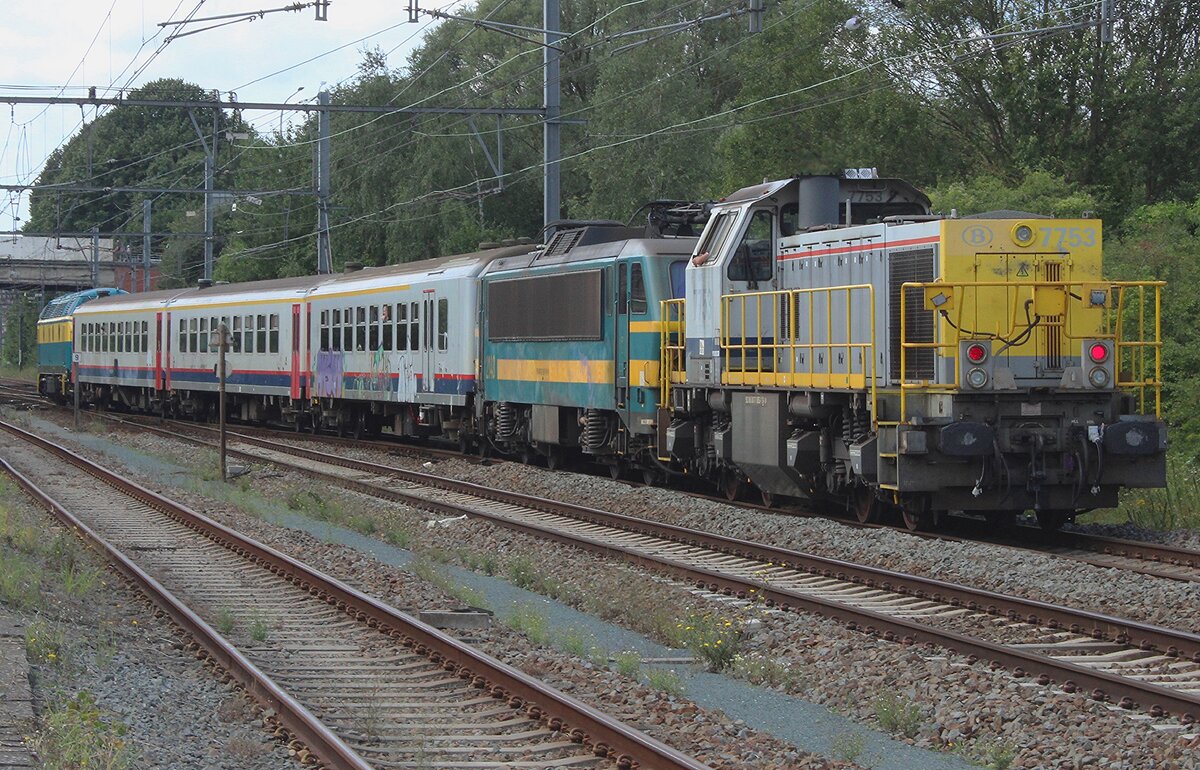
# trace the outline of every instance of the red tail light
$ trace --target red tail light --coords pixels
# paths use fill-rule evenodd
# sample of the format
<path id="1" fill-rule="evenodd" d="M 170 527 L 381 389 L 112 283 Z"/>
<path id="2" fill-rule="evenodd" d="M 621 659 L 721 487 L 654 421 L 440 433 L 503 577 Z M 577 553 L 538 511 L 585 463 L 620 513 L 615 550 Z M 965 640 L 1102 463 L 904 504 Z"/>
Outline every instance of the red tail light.
<path id="1" fill-rule="evenodd" d="M 1088 351 L 1089 356 L 1094 363 L 1103 363 L 1108 359 L 1109 353 L 1109 349 L 1107 345 L 1101 342 L 1089 344 Z"/>
<path id="2" fill-rule="evenodd" d="M 987 349 L 984 345 L 977 343 L 973 343 L 967 347 L 966 354 L 969 361 L 974 364 L 978 364 L 984 361 L 987 357 L 988 353 Z"/>

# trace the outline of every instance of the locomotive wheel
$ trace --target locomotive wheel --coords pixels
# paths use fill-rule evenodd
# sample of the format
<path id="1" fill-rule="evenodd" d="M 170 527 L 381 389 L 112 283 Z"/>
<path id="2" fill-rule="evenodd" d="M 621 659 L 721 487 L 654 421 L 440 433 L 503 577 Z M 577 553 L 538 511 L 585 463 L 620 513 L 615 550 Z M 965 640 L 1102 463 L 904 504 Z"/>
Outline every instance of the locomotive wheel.
<path id="1" fill-rule="evenodd" d="M 625 472 L 624 462 L 620 460 L 615 460 L 608 466 L 610 477 L 614 480 L 619 480 Z"/>
<path id="2" fill-rule="evenodd" d="M 546 468 L 552 471 L 561 469 L 563 462 L 562 450 L 551 445 L 546 451 L 545 460 Z"/>
<path id="3" fill-rule="evenodd" d="M 920 531 L 925 531 L 931 528 L 933 523 L 933 517 L 931 511 L 915 510 L 907 506 L 902 508 L 902 519 L 907 530 L 915 532 Z"/>
<path id="4" fill-rule="evenodd" d="M 984 516 L 990 528 L 997 531 L 1003 532 L 1007 532 L 1013 529 L 1016 525 L 1016 512 L 1005 510 L 993 510 L 984 512 Z"/>
<path id="5" fill-rule="evenodd" d="M 1037 521 L 1041 529 L 1046 532 L 1054 532 L 1058 530 L 1068 521 L 1071 511 L 1060 509 L 1050 509 L 1048 510 L 1039 510 L 1035 512 Z"/>
<path id="6" fill-rule="evenodd" d="M 721 488 L 724 495 L 731 502 L 739 499 L 744 489 L 744 482 L 742 477 L 737 473 L 732 471 L 726 470 L 723 474 L 721 482 Z"/>
<path id="7" fill-rule="evenodd" d="M 656 469 L 647 467 L 642 469 L 642 475 L 643 481 L 646 486 L 657 486 L 661 481 L 660 475 Z"/>
<path id="8" fill-rule="evenodd" d="M 856 489 L 849 497 L 848 504 L 854 514 L 857 521 L 864 524 L 871 523 L 877 523 L 881 517 L 882 505 L 875 495 L 873 490 L 864 486 Z"/>
<path id="9" fill-rule="evenodd" d="M 774 508 L 778 502 L 778 498 L 776 494 L 764 490 L 760 490 L 762 505 L 769 508 Z"/>

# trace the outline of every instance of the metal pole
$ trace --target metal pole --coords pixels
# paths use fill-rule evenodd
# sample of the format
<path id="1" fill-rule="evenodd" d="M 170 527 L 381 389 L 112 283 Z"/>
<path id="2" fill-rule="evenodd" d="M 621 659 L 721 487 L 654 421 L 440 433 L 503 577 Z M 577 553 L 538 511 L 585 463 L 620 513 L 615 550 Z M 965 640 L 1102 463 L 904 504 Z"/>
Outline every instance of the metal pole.
<path id="1" fill-rule="evenodd" d="M 321 110 L 318 117 L 319 137 L 317 146 L 318 158 L 318 178 L 317 183 L 318 209 L 317 270 L 318 274 L 331 274 L 332 264 L 329 228 L 330 164 L 331 139 L 330 134 L 330 114 L 328 110 Z M 330 92 L 323 90 L 318 93 L 318 103 L 322 105 L 330 105 Z"/>
<path id="2" fill-rule="evenodd" d="M 215 188 L 215 161 L 217 134 L 217 111 L 214 111 L 213 128 L 211 144 L 206 143 L 205 168 L 205 191 L 204 206 L 205 228 L 204 253 L 204 278 L 211 281 L 213 275 L 214 245 L 214 217 L 213 192 Z"/>
<path id="3" fill-rule="evenodd" d="M 80 412 L 80 388 L 77 359 L 78 353 L 73 351 L 72 359 L 72 379 L 73 401 L 73 408 L 74 430 L 79 432 Z"/>
<path id="4" fill-rule="evenodd" d="M 150 270 L 151 260 L 150 256 L 151 244 L 151 207 L 152 203 L 150 199 L 145 199 L 142 204 L 143 214 L 143 241 L 142 268 L 143 272 L 142 279 L 142 291 L 146 292 L 150 291 Z"/>
<path id="5" fill-rule="evenodd" d="M 220 476 L 223 482 L 228 481 L 226 462 L 226 444 L 227 440 L 226 429 L 226 357 L 228 332 L 226 326 L 223 322 L 218 325 L 219 343 L 219 394 Z"/>
<path id="6" fill-rule="evenodd" d="M 92 244 L 91 284 L 93 289 L 98 287 L 100 251 L 99 236 L 99 231 L 98 227 L 91 228 Z"/>
<path id="7" fill-rule="evenodd" d="M 560 51 L 554 47 L 560 39 L 560 0 L 544 0 L 544 18 L 543 27 L 546 31 L 544 38 L 544 64 L 545 68 L 544 95 L 545 118 L 544 127 L 544 225 L 561 218 L 560 162 L 561 154 L 560 129 Z"/>

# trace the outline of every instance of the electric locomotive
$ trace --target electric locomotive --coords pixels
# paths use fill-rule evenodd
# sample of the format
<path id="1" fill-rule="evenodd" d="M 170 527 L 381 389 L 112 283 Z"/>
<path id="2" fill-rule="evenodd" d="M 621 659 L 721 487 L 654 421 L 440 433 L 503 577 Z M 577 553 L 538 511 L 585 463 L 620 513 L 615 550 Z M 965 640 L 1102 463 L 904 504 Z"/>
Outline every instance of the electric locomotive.
<path id="1" fill-rule="evenodd" d="M 72 392 L 73 381 L 72 370 L 75 351 L 73 314 L 81 305 L 91 300 L 126 293 L 118 288 L 94 288 L 66 294 L 55 298 L 46 304 L 39 315 L 37 331 L 38 390 L 43 395 L 62 404 Z"/>
<path id="2" fill-rule="evenodd" d="M 967 513 L 1005 524 L 1029 509 L 1051 530 L 1085 510 L 1116 505 L 1119 488 L 1165 486 L 1166 428 L 1160 417 L 1161 341 L 1158 324 L 1160 282 L 1110 282 L 1101 277 L 1101 222 L 1002 212 L 964 218 L 932 216 L 927 197 L 902 181 L 864 173 L 787 179 L 744 188 L 717 204 L 686 269 L 686 298 L 664 302 L 662 421 L 669 423 L 662 456 L 676 467 L 720 482 L 731 497 L 751 483 L 770 501 L 778 497 L 816 498 L 843 504 L 864 522 L 897 508 L 910 528 L 927 528 L 949 512 Z"/>

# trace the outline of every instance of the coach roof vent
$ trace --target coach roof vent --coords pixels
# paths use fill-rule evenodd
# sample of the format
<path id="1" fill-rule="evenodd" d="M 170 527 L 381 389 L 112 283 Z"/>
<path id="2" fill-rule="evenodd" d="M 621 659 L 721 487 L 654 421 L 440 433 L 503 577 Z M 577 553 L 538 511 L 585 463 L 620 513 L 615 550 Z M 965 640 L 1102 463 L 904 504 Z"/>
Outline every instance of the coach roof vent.
<path id="1" fill-rule="evenodd" d="M 345 274 L 353 273 L 359 271 L 363 269 L 363 263 L 359 262 L 349 262 L 345 263 L 343 269 Z"/>
<path id="2" fill-rule="evenodd" d="M 202 289 L 210 288 L 213 284 L 212 279 L 202 278 L 197 280 L 197 288 Z"/>

